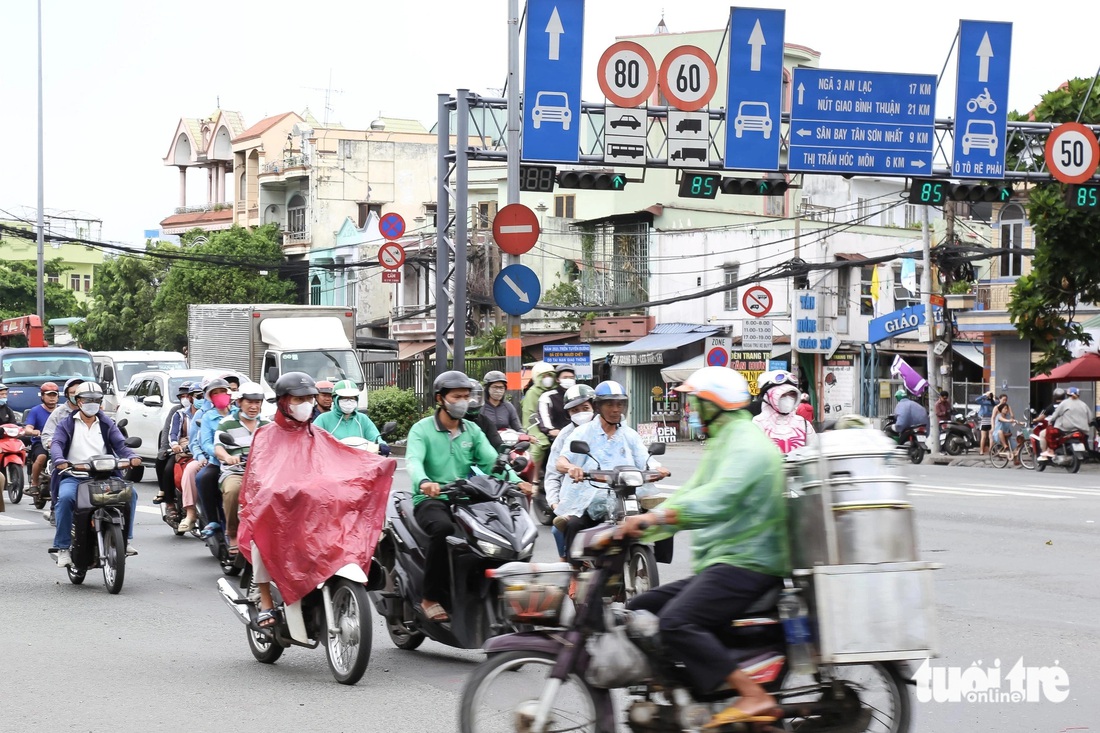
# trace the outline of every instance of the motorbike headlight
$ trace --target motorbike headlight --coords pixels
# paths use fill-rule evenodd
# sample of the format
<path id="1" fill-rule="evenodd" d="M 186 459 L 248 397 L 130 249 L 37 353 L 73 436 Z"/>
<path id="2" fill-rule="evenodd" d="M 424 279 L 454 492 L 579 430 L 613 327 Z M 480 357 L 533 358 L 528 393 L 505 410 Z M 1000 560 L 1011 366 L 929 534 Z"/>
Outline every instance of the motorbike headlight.
<path id="1" fill-rule="evenodd" d="M 102 458 L 94 459 L 91 463 L 94 470 L 98 472 L 106 472 L 115 470 L 118 464 L 116 459 L 112 457 L 108 458 Z"/>
<path id="2" fill-rule="evenodd" d="M 624 486 L 633 487 L 639 487 L 644 484 L 644 480 L 640 471 L 627 471 L 619 473 L 619 480 Z"/>
<path id="3" fill-rule="evenodd" d="M 477 540 L 477 546 L 487 555 L 495 557 L 501 557 L 507 554 L 510 554 L 510 550 L 490 542 L 483 540 Z"/>

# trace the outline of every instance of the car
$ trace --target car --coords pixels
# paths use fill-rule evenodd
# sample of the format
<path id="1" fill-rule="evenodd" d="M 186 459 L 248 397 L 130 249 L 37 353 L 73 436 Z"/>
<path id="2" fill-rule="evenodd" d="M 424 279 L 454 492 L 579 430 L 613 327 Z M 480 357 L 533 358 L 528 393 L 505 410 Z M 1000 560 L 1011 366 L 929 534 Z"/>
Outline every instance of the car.
<path id="1" fill-rule="evenodd" d="M 550 91 L 542 91 L 537 94 L 532 111 L 532 121 L 534 129 L 539 129 L 543 122 L 557 122 L 561 124 L 564 131 L 569 131 L 571 120 L 571 111 L 569 107 L 568 95 L 564 92 Z"/>
<path id="2" fill-rule="evenodd" d="M 95 364 L 95 375 L 104 390 L 103 410 L 108 416 L 113 416 L 131 381 L 133 375 L 143 371 L 160 371 L 186 369 L 187 365 L 184 355 L 178 352 L 160 351 L 106 351 L 91 353 Z"/>
<path id="3" fill-rule="evenodd" d="M 987 150 L 990 156 L 995 156 L 998 146 L 995 123 L 989 120 L 968 120 L 961 143 L 964 155 L 969 155 L 971 148 L 983 148 Z"/>
<path id="4" fill-rule="evenodd" d="M 770 139 L 772 124 L 769 105 L 765 102 L 749 101 L 743 101 L 739 105 L 737 114 L 734 121 L 735 136 L 740 139 L 744 131 L 762 131 L 765 140 Z"/>
<path id="5" fill-rule="evenodd" d="M 641 127 L 641 123 L 634 115 L 624 114 L 617 119 L 610 122 L 610 127 L 614 129 L 620 127 L 627 127 L 631 129 L 637 129 Z"/>
<path id="6" fill-rule="evenodd" d="M 161 435 L 168 416 L 179 403 L 177 393 L 180 386 L 185 382 L 201 381 L 205 378 L 219 377 L 228 374 L 236 374 L 241 381 L 246 381 L 245 377 L 232 370 L 204 369 L 182 369 L 178 370 L 155 370 L 140 372 L 133 376 L 115 414 L 115 420 L 127 419 L 126 431 L 128 436 L 142 438 L 141 446 L 133 450 L 142 458 L 149 460 L 155 459 L 159 450 Z"/>

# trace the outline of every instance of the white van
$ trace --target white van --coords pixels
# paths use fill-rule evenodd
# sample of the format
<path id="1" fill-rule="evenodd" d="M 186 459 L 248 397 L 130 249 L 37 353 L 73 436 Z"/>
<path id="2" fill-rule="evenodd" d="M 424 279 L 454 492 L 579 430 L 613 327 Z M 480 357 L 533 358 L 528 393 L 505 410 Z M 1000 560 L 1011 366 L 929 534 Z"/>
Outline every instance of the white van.
<path id="1" fill-rule="evenodd" d="M 103 409 L 108 415 L 113 416 L 130 385 L 133 376 L 140 372 L 152 370 L 162 371 L 186 369 L 186 359 L 182 353 L 165 351 L 106 351 L 92 353 L 96 377 L 105 391 Z"/>

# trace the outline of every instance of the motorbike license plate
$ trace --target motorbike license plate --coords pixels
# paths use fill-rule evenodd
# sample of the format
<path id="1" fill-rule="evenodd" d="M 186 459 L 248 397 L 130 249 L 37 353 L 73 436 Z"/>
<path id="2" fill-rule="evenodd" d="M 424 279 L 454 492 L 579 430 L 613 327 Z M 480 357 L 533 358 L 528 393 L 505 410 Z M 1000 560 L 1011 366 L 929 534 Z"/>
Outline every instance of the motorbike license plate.
<path id="1" fill-rule="evenodd" d="M 1082 443 L 1078 442 L 1074 442 L 1072 445 L 1075 452 L 1080 454 L 1085 452 L 1085 447 Z"/>
<path id="2" fill-rule="evenodd" d="M 917 438 L 918 442 L 923 445 L 927 443 L 927 437 L 923 435 L 918 435 Z"/>
<path id="3" fill-rule="evenodd" d="M 639 504 L 636 499 L 630 498 L 632 499 L 624 499 L 624 505 L 625 511 L 629 514 L 635 514 L 639 512 Z"/>

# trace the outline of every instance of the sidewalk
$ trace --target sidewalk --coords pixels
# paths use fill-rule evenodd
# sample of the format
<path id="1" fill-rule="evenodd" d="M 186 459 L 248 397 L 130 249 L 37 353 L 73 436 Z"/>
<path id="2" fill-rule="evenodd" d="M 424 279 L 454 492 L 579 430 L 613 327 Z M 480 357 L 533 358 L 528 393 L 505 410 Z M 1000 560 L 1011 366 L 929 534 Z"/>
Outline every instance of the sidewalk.
<path id="1" fill-rule="evenodd" d="M 955 458 L 943 454 L 934 460 L 930 455 L 925 459 L 935 465 L 945 465 L 955 467 L 995 468 L 991 462 L 988 455 L 980 455 L 976 452 Z M 1081 464 L 1079 471 L 1083 473 L 1100 473 L 1100 463 L 1093 461 L 1086 461 Z M 1049 465 L 1044 471 L 1066 471 L 1062 466 Z M 1026 470 L 1020 464 L 1010 467 Z"/>

